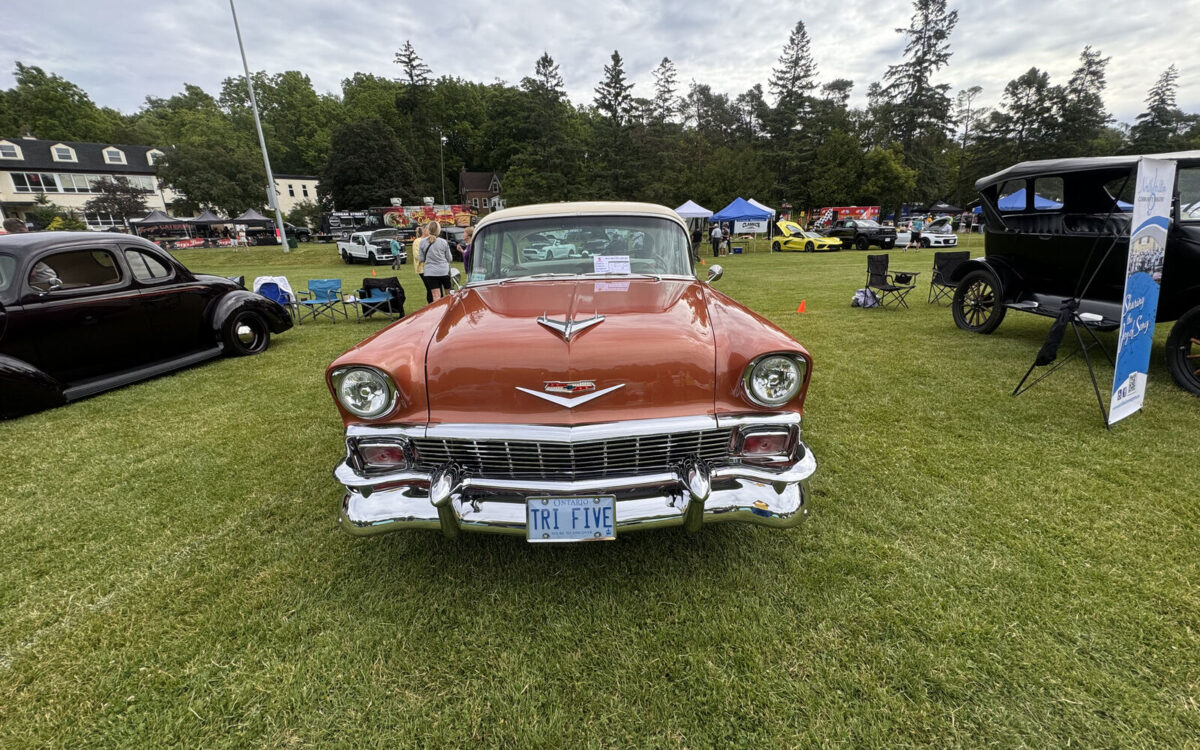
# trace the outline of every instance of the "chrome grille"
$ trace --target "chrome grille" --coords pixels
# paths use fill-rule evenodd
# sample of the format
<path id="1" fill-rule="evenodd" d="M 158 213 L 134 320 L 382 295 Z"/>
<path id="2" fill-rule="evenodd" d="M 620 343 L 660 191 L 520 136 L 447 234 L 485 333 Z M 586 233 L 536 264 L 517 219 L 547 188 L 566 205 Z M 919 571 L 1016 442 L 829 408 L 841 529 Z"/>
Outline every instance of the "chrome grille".
<path id="1" fill-rule="evenodd" d="M 732 429 L 707 430 L 585 441 L 575 443 L 494 439 L 483 440 L 419 438 L 412 440 L 419 464 L 427 468 L 454 462 L 472 475 L 502 479 L 546 479 L 569 480 L 635 475 L 669 470 L 687 457 L 697 456 L 706 460 L 719 460 L 727 457 Z"/>

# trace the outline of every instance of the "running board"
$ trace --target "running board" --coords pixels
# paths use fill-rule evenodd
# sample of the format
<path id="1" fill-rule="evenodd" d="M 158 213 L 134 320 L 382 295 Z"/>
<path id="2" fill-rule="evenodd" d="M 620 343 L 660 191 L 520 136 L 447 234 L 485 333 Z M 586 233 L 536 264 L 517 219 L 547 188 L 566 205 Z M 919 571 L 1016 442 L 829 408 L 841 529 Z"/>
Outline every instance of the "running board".
<path id="1" fill-rule="evenodd" d="M 66 401 L 70 402 L 116 388 L 200 363 L 220 356 L 222 352 L 220 346 L 211 349 L 191 354 L 175 359 L 158 362 L 139 368 L 127 370 L 106 376 L 81 382 L 64 389 L 63 394 Z"/>

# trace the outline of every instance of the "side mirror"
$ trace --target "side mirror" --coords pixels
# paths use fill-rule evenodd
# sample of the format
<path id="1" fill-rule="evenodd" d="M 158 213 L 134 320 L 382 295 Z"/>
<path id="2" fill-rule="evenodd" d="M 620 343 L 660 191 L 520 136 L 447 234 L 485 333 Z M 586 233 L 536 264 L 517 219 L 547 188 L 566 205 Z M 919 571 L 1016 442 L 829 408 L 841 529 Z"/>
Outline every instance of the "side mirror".
<path id="1" fill-rule="evenodd" d="M 707 283 L 712 284 L 721 279 L 723 275 L 723 267 L 720 265 L 714 265 L 709 268 Z"/>
<path id="2" fill-rule="evenodd" d="M 451 268 L 450 275 L 451 284 L 456 291 L 462 288 L 461 273 L 457 268 Z"/>

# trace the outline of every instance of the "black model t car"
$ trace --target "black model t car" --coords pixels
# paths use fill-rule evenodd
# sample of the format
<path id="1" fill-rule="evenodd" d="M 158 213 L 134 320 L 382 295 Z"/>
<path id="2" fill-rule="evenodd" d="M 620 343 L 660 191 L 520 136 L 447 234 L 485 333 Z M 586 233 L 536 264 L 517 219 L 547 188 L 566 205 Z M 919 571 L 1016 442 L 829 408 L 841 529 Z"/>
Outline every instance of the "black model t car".
<path id="1" fill-rule="evenodd" d="M 876 221 L 868 219 L 840 219 L 824 232 L 826 236 L 840 240 L 844 248 L 854 248 L 860 250 L 868 250 L 872 244 L 884 249 L 892 249 L 896 243 L 896 228 L 882 226 Z"/>
<path id="2" fill-rule="evenodd" d="M 279 304 L 246 290 L 226 278 L 193 274 L 167 253 L 146 239 L 118 233 L 44 232 L 0 236 L 0 419 L 45 409 L 220 356 L 254 354 L 267 349 L 271 333 L 281 333 L 293 325 L 290 316 Z"/>
<path id="3" fill-rule="evenodd" d="M 959 329 L 989 334 L 998 327 L 1009 309 L 1055 317 L 1065 301 L 1080 297 L 1078 312 L 1089 314 L 1097 329 L 1116 329 L 1120 324 L 1130 233 L 1131 210 L 1139 155 L 1080 158 L 1024 162 L 977 181 L 985 220 L 985 255 L 957 266 L 950 280 L 957 283 L 952 310 Z M 1200 150 L 1154 155 L 1177 163 L 1170 227 L 1162 257 L 1157 322 L 1177 321 L 1168 336 L 1166 354 L 1168 367 L 1179 386 L 1200 395 Z"/>

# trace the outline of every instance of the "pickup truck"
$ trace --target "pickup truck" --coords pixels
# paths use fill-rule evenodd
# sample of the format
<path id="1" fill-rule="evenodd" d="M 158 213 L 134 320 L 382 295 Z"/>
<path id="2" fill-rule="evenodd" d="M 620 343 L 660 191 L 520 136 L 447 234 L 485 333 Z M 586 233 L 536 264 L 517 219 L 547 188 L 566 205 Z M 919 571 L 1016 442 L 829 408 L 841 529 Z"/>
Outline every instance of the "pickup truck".
<path id="1" fill-rule="evenodd" d="M 352 233 L 348 241 L 339 241 L 337 245 L 339 254 L 345 263 L 350 264 L 360 261 L 368 262 L 372 265 L 379 263 L 391 264 L 394 259 L 390 244 L 392 239 L 400 241 L 402 250 L 399 255 L 399 263 L 404 264 L 407 259 L 406 243 L 400 238 L 397 230 L 388 228 Z"/>
<path id="2" fill-rule="evenodd" d="M 854 248 L 860 250 L 868 250 L 872 244 L 884 249 L 890 249 L 895 246 L 897 233 L 894 228 L 881 226 L 876 221 L 867 219 L 842 219 L 837 221 L 824 232 L 825 236 L 840 240 L 844 248 Z"/>

